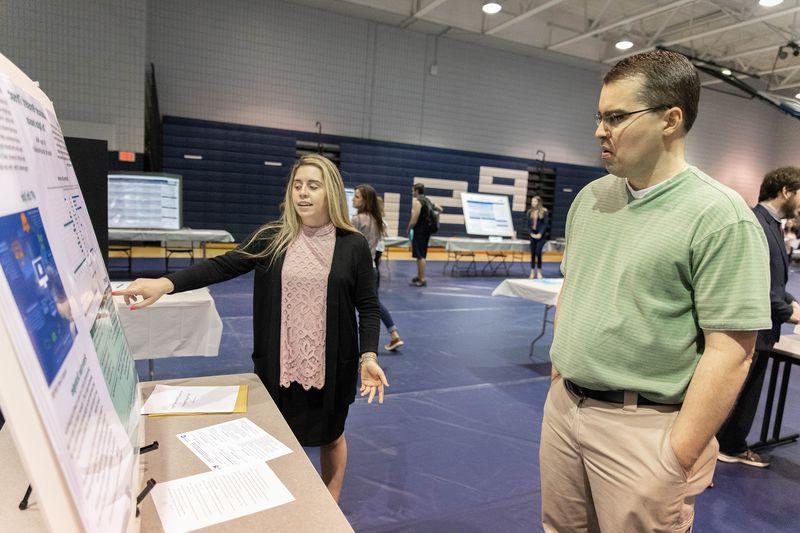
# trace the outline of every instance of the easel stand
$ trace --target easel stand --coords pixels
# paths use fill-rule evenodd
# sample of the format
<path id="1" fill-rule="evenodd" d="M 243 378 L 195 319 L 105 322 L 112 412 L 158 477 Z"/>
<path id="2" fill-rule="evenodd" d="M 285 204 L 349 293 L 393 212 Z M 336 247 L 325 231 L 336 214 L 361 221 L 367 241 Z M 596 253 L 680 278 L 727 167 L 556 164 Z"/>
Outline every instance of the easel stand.
<path id="1" fill-rule="evenodd" d="M 146 483 L 145 487 L 137 497 L 136 518 L 141 513 L 138 506 L 155 486 L 157 482 L 151 478 Z M 28 508 L 29 500 L 32 493 L 32 485 L 29 484 L 26 490 L 26 492 L 19 504 L 19 509 L 24 511 Z M 140 448 L 139 453 L 141 455 L 159 449 L 159 444 L 157 440 L 152 443 Z"/>

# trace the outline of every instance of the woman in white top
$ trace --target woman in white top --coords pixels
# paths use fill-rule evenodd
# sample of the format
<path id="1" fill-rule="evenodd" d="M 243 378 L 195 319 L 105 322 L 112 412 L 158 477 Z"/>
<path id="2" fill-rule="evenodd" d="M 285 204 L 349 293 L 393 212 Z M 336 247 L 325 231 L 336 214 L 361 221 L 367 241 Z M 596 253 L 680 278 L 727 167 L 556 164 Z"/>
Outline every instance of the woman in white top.
<path id="1" fill-rule="evenodd" d="M 358 212 L 351 219 L 351 224 L 363 234 L 367 240 L 373 257 L 375 257 L 376 248 L 386 232 L 386 228 L 377 194 L 373 186 L 361 184 L 355 187 L 355 193 L 353 199 L 353 206 Z M 388 309 L 381 303 L 379 297 L 380 315 L 381 320 L 391 335 L 390 342 L 384 346 L 386 350 L 393 351 L 405 344 L 400 336 L 397 328 Z M 376 266 L 375 271 L 376 281 L 379 274 Z"/>

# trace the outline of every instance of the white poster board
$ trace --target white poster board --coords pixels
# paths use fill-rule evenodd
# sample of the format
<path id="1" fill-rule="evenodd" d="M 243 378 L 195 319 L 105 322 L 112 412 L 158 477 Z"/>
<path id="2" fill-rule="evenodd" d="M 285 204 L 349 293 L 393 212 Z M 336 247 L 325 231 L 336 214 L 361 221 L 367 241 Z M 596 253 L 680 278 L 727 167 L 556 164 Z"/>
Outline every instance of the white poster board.
<path id="1" fill-rule="evenodd" d="M 514 237 L 514 226 L 507 196 L 472 193 L 461 193 L 462 206 L 467 234 L 473 235 L 509 237 Z"/>
<path id="2" fill-rule="evenodd" d="M 355 188 L 345 188 L 346 199 L 348 206 L 348 215 L 350 219 L 357 214 L 357 209 L 353 205 L 353 199 L 355 195 Z"/>
<path id="3" fill-rule="evenodd" d="M 123 531 L 129 527 L 135 512 L 135 498 L 138 488 L 139 401 L 135 368 L 111 297 L 109 280 L 53 106 L 41 90 L 6 58 L 0 54 L 0 275 L 0 395 L 2 408 L 49 529 L 60 531 Z"/>
<path id="4" fill-rule="evenodd" d="M 116 229 L 151 229 L 180 230 L 182 221 L 182 203 L 181 176 L 173 174 L 140 172 L 142 173 L 110 173 L 108 177 L 108 227 Z"/>

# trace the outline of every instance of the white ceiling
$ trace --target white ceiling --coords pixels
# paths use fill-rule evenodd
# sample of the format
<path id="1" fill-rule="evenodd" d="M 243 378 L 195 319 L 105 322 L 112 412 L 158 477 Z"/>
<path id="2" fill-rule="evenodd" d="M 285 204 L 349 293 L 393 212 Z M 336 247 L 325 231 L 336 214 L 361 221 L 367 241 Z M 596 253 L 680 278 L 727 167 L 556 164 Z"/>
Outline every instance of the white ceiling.
<path id="1" fill-rule="evenodd" d="M 778 48 L 791 40 L 800 40 L 800 0 L 787 0 L 775 7 L 763 7 L 755 0 L 498 0 L 504 9 L 494 16 L 482 13 L 483 0 L 288 0 L 293 2 L 426 33 L 564 62 L 577 63 L 589 68 L 607 68 L 622 57 L 658 46 L 670 47 L 742 72 L 757 74 L 762 78 L 747 81 L 756 87 L 790 97 L 800 91 L 800 57 L 777 58 Z M 613 46 L 625 35 L 636 45 L 624 53 Z M 725 84 L 704 76 L 704 85 L 725 89 Z"/>

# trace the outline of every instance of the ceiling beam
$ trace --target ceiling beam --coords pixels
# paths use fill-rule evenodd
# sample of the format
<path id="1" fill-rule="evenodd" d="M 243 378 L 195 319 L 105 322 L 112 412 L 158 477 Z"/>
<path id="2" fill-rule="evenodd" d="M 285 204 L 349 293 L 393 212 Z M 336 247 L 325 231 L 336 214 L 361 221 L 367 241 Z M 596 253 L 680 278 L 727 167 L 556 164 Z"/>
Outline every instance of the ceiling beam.
<path id="1" fill-rule="evenodd" d="M 787 72 L 794 71 L 800 69 L 800 65 L 794 65 L 790 66 L 780 67 L 773 70 L 766 70 L 755 73 L 759 76 L 764 76 L 769 75 L 775 73 Z M 707 86 L 722 83 L 722 80 L 716 79 L 707 81 L 701 84 L 703 86 Z M 736 76 L 737 79 L 746 79 L 752 76 L 742 75 L 740 76 Z"/>
<path id="2" fill-rule="evenodd" d="M 750 55 L 754 55 L 764 53 L 770 51 L 776 52 L 781 45 L 780 44 L 771 45 L 759 48 L 734 53 L 715 59 L 722 62 L 743 57 Z"/>
<path id="3" fill-rule="evenodd" d="M 659 14 L 663 12 L 671 10 L 696 1 L 698 0 L 677 0 L 677 1 L 619 20 L 569 38 L 554 44 L 547 48 L 553 50 L 558 49 L 621 26 L 624 26 L 633 22 Z"/>
<path id="4" fill-rule="evenodd" d="M 680 11 L 680 7 L 670 11 L 663 19 L 662 23 L 657 30 L 647 41 L 647 46 L 652 46 L 658 40 L 665 30 L 667 26 L 671 21 L 675 14 Z"/>
<path id="5" fill-rule="evenodd" d="M 777 12 L 769 13 L 761 16 L 708 30 L 700 33 L 692 34 L 668 41 L 660 44 L 664 47 L 669 47 L 696 39 L 700 39 L 728 31 L 737 29 L 778 17 L 800 12 L 800 5 Z M 604 60 L 605 63 L 611 63 L 639 53 L 654 50 L 653 46 L 647 48 Z"/>
<path id="6" fill-rule="evenodd" d="M 413 17 L 420 18 L 424 16 L 438 7 L 445 3 L 448 0 L 432 0 L 430 3 L 413 13 Z"/>
<path id="7" fill-rule="evenodd" d="M 606 12 L 614 0 L 607 0 L 603 6 L 589 28 L 586 29 L 593 30 L 599 26 Z"/>
<path id="8" fill-rule="evenodd" d="M 795 77 L 798 72 L 800 72 L 800 69 L 796 69 L 791 72 L 779 83 L 777 87 L 774 88 L 779 89 L 788 85 L 791 80 Z"/>
<path id="9" fill-rule="evenodd" d="M 565 1 L 566 0 L 548 0 L 542 4 L 532 8 L 502 23 L 495 26 L 484 32 L 487 35 L 493 35 L 506 29 L 511 26 L 529 18 L 539 13 L 549 9 Z"/>
<path id="10" fill-rule="evenodd" d="M 780 85 L 772 88 L 772 90 L 781 90 L 795 88 L 800 87 L 800 82 L 795 82 L 788 85 Z"/>

